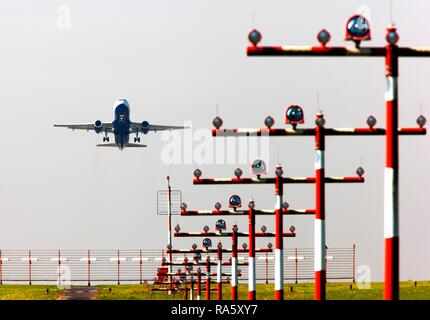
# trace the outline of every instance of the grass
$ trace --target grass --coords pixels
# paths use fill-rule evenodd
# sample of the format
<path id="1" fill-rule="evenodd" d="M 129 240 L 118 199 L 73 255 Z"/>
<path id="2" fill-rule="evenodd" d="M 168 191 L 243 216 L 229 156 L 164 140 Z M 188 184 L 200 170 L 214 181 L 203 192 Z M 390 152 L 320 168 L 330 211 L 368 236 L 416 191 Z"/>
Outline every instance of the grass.
<path id="1" fill-rule="evenodd" d="M 150 292 L 148 287 L 143 285 L 132 285 L 110 286 L 101 286 L 98 298 L 102 300 L 128 300 L 132 299 L 145 300 L 165 300 L 170 299 L 183 300 L 183 293 L 176 293 L 170 296 L 163 292 Z M 358 289 L 355 283 L 343 282 L 345 283 L 328 283 L 327 288 L 327 300 L 380 300 L 383 296 L 383 283 L 372 283 L 370 289 L 362 290 Z M 430 300 L 430 281 L 418 281 L 416 288 L 414 281 L 401 282 L 400 294 L 401 300 Z M 286 300 L 312 300 L 314 297 L 314 285 L 310 283 L 302 284 L 290 284 L 286 285 L 284 291 Z M 257 284 L 257 299 L 262 300 L 273 299 L 273 285 Z M 248 300 L 247 285 L 241 284 L 239 287 L 239 299 L 244 300 Z M 230 287 L 226 284 L 223 288 L 223 300 L 230 300 Z M 212 290 L 212 299 L 216 299 L 216 291 Z M 202 292 L 202 299 L 205 299 L 205 292 Z M 111 292 L 108 291 L 111 287 Z"/>
<path id="2" fill-rule="evenodd" d="M 183 293 L 180 292 L 169 295 L 165 292 L 151 292 L 149 286 L 145 285 L 102 285 L 98 295 L 98 299 L 103 300 L 183 300 Z M 332 300 L 378 300 L 383 298 L 383 283 L 371 283 L 371 289 L 365 290 L 358 289 L 355 283 L 344 282 L 327 283 L 327 299 Z M 53 300 L 57 298 L 61 292 L 56 286 L 34 285 L 0 285 L 0 300 Z M 402 300 L 430 300 L 430 281 L 418 281 L 416 287 L 414 282 L 409 281 L 407 282 L 401 282 L 400 296 Z M 301 283 L 297 284 L 287 284 L 284 291 L 286 300 L 312 300 L 314 296 L 314 288 L 313 283 Z M 272 284 L 257 284 L 257 299 L 262 300 L 273 299 L 273 291 L 274 289 Z M 246 284 L 239 284 L 239 299 L 243 300 L 247 300 L 248 296 Z M 230 300 L 230 287 L 224 284 L 223 291 L 223 300 Z M 214 287 L 212 294 L 212 299 L 216 299 L 216 291 Z M 205 299 L 205 292 L 202 292 L 202 299 Z M 46 289 L 50 289 L 48 295 Z"/>
<path id="3" fill-rule="evenodd" d="M 0 300 L 56 300 L 61 292 L 56 286 L 40 285 L 11 285 L 0 285 Z"/>

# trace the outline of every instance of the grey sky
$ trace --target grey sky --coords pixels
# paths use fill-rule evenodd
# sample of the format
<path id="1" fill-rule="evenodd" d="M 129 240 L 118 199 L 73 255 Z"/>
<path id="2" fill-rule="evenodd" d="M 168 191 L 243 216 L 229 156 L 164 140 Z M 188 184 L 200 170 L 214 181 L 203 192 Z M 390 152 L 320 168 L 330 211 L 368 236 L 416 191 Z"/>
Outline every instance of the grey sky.
<path id="1" fill-rule="evenodd" d="M 259 208 L 270 208 L 274 205 L 273 190 L 265 186 L 235 188 L 191 185 L 194 165 L 164 165 L 159 157 L 163 146 L 160 135 L 149 134 L 143 138 L 148 148 L 119 151 L 115 148 L 95 148 L 101 137 L 93 133 L 77 132 L 52 127 L 53 123 L 111 121 L 114 100 L 121 96 L 130 100 L 132 120 L 168 124 L 182 124 L 184 120 L 192 120 L 194 128 L 210 127 L 217 103 L 226 127 L 261 127 L 264 117 L 271 114 L 281 127 L 285 105 L 296 103 L 304 106 L 306 123 L 311 126 L 316 109 L 315 91 L 319 89 L 321 105 L 330 127 L 364 126 L 367 115 L 373 114 L 383 127 L 385 78 L 382 59 L 246 58 L 247 33 L 255 26 L 263 33 L 263 44 L 312 44 L 320 28 L 327 28 L 332 34 L 332 44 L 343 45 L 344 23 L 360 4 L 370 5 L 373 45 L 383 45 L 389 13 L 388 1 L 159 1 L 31 1 L 18 0 L 0 2 L 0 37 L 2 44 L 0 67 L 2 102 L 0 195 L 1 219 L 0 249 L 73 249 L 160 248 L 165 246 L 165 217 L 156 216 L 156 191 L 165 187 L 165 176 L 171 175 L 174 188 L 181 189 L 190 208 L 210 208 L 219 199 L 225 204 L 229 194 L 235 190 L 246 200 L 253 196 Z M 373 280 L 381 280 L 383 273 L 383 189 L 384 139 L 380 138 L 334 138 L 328 140 L 326 162 L 328 176 L 353 175 L 360 162 L 366 168 L 365 185 L 329 186 L 327 192 L 327 243 L 330 248 L 357 244 L 358 263 L 371 266 Z M 429 188 L 429 136 L 401 138 L 400 204 L 401 220 L 401 279 L 429 279 L 430 257 L 428 250 L 430 218 L 425 208 L 430 207 Z M 430 100 L 428 93 L 429 59 L 404 59 L 400 65 L 400 113 L 402 126 L 414 126 L 422 101 L 424 113 L 428 115 Z M 394 16 L 401 37 L 400 44 L 408 46 L 430 46 L 428 14 L 430 7 L 429 1 L 394 1 Z M 271 146 L 272 167 L 278 150 L 288 176 L 313 175 L 313 142 L 311 138 L 273 139 Z M 285 241 L 286 247 L 311 247 L 313 243 L 313 221 L 309 216 L 285 222 L 296 226 L 297 238 Z M 287 199 L 293 208 L 314 208 L 314 195 L 312 186 L 286 186 Z M 57 7 L 63 3 L 71 8 L 71 30 L 57 29 Z M 235 166 L 202 165 L 204 175 L 216 177 L 230 176 Z M 183 230 L 198 230 L 206 223 L 213 225 L 214 219 L 178 218 Z M 246 228 L 247 218 L 231 218 L 228 223 L 237 222 L 240 228 Z M 273 231 L 272 218 L 257 219 L 258 226 L 264 223 Z M 176 243 L 191 245 L 191 240 Z"/>

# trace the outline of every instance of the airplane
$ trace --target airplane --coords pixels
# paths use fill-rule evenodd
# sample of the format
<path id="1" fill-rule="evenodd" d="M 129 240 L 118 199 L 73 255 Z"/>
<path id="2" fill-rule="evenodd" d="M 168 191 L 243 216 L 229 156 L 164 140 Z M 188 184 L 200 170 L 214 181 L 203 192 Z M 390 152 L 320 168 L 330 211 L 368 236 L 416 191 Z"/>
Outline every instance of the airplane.
<path id="1" fill-rule="evenodd" d="M 150 124 L 147 120 L 140 123 L 130 121 L 130 107 L 129 103 L 126 99 L 120 98 L 115 101 L 114 108 L 114 118 L 113 122 L 103 122 L 100 120 L 96 120 L 94 124 L 54 124 L 54 127 L 63 127 L 75 130 L 84 130 L 88 131 L 93 130 L 98 134 L 104 132 L 103 142 L 109 142 L 109 138 L 108 133 L 114 133 L 115 143 L 109 143 L 97 144 L 98 147 L 118 147 L 121 151 L 126 147 L 148 147 L 145 145 L 140 143 L 139 133 L 148 134 L 149 130 L 154 132 L 166 130 L 185 129 L 190 127 L 179 126 L 159 125 Z M 129 143 L 129 134 L 137 134 L 134 138 L 134 143 Z"/>

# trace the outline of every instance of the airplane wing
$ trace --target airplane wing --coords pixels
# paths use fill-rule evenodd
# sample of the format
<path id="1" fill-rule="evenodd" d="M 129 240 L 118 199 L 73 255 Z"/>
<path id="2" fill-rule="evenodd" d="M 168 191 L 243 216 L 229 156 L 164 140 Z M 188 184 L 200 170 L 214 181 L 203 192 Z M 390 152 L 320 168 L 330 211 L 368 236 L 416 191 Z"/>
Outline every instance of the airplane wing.
<path id="1" fill-rule="evenodd" d="M 87 130 L 85 131 L 95 130 L 95 126 L 94 123 L 90 123 L 92 124 L 63 124 L 65 125 L 54 124 L 54 127 L 62 127 L 74 130 Z M 112 123 L 102 123 L 102 127 L 101 131 L 104 132 L 104 131 L 111 132 L 113 131 L 113 127 Z"/>
<path id="2" fill-rule="evenodd" d="M 163 131 L 167 130 L 172 131 L 170 130 L 186 129 L 190 127 L 181 126 L 161 125 L 159 125 L 149 124 L 148 131 L 155 131 L 153 132 L 159 131 Z M 130 132 L 142 132 L 142 127 L 141 123 L 136 123 L 134 122 L 130 124 Z"/>

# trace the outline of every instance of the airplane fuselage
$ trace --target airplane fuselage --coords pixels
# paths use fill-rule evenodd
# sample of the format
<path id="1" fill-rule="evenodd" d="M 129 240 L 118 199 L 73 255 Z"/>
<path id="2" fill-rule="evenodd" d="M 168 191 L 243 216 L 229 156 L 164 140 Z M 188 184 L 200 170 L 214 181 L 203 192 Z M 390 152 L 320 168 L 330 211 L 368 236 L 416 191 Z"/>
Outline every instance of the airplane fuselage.
<path id="1" fill-rule="evenodd" d="M 115 142 L 119 149 L 124 149 L 127 145 L 129 141 L 130 125 L 131 121 L 130 120 L 130 109 L 127 103 L 119 103 L 114 110 L 114 121 L 112 122 L 114 134 Z"/>

